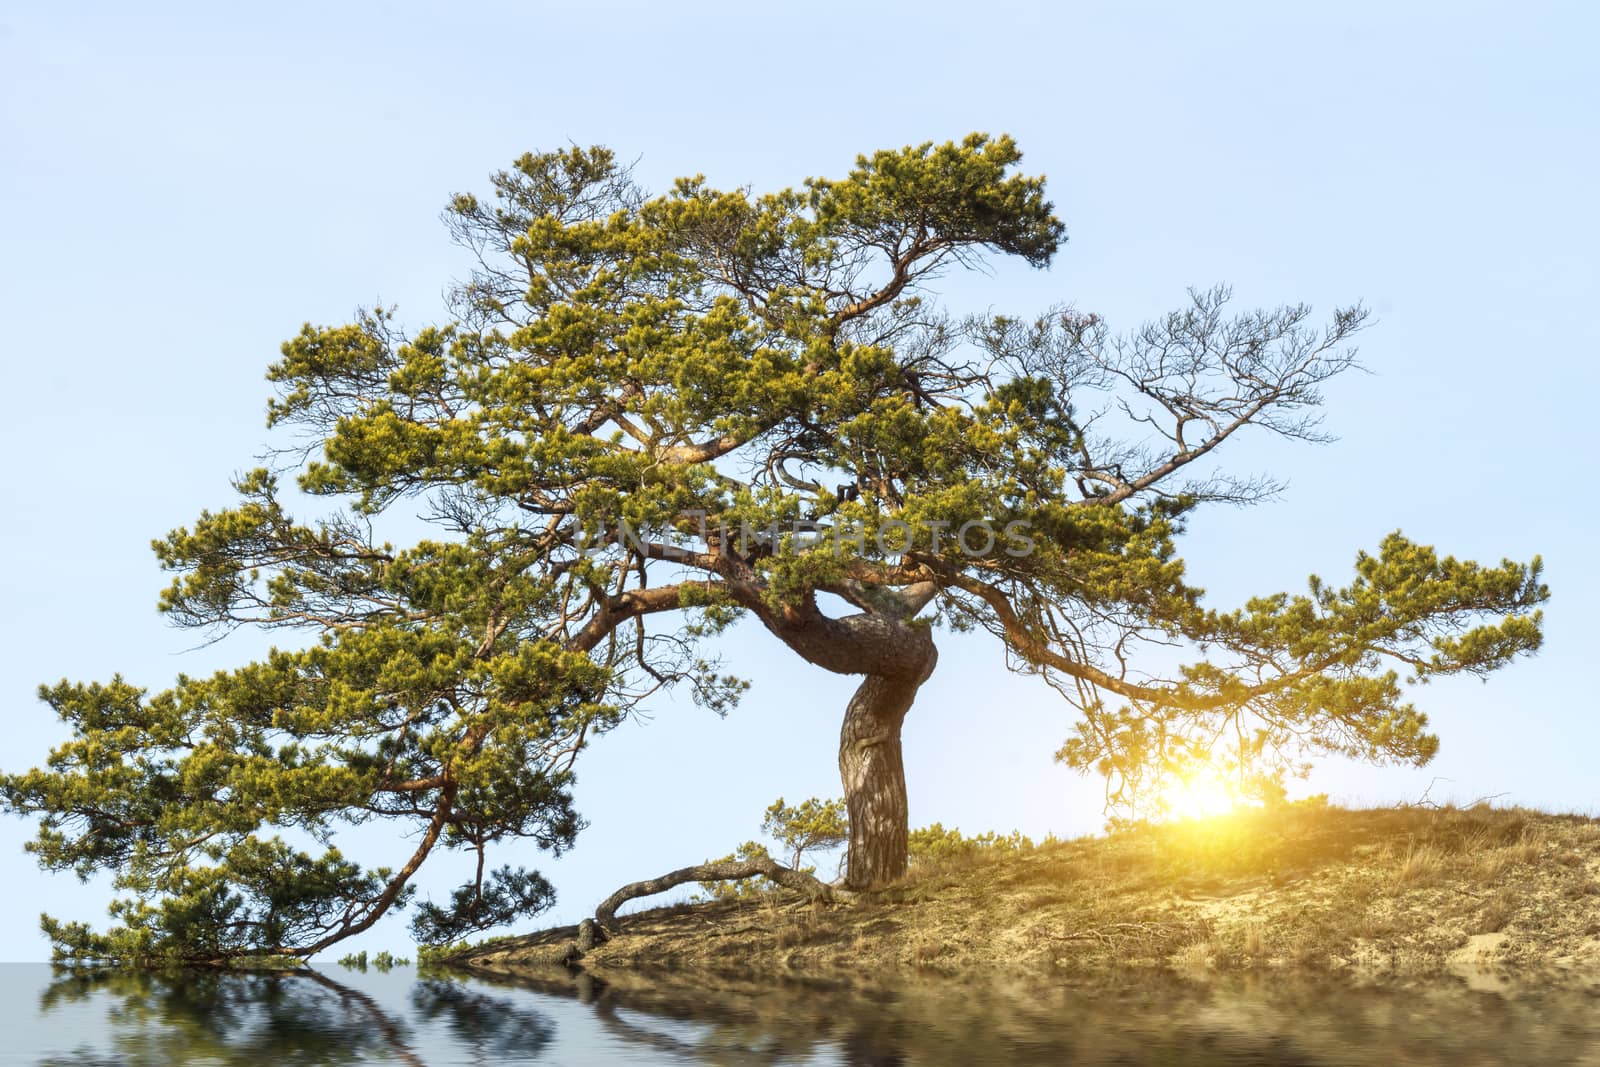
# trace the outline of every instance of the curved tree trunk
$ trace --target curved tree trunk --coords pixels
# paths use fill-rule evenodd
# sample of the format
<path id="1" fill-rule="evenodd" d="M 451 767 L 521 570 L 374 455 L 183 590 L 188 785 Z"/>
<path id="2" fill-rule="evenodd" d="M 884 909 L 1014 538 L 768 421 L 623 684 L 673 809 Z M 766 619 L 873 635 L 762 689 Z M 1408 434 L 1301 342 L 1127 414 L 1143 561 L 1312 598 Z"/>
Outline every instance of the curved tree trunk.
<path id="1" fill-rule="evenodd" d="M 938 594 L 939 586 L 928 580 L 895 589 L 866 589 L 846 583 L 845 594 L 864 611 L 836 619 L 822 613 L 812 593 L 778 611 L 766 602 L 755 585 L 730 584 L 737 600 L 756 614 L 768 630 L 808 661 L 836 673 L 865 676 L 848 705 L 840 735 L 839 764 L 849 818 L 847 886 L 851 889 L 873 889 L 903 877 L 907 864 L 908 815 L 900 734 L 902 722 L 923 682 L 931 675 L 938 657 L 929 626 L 915 618 Z"/>
<path id="2" fill-rule="evenodd" d="M 929 640 L 923 669 L 907 675 L 868 675 L 849 702 L 840 734 L 839 765 L 849 819 L 849 834 L 846 882 L 851 889 L 871 889 L 903 878 L 907 867 L 908 811 L 900 729 L 921 685 L 931 672 L 936 655 Z"/>

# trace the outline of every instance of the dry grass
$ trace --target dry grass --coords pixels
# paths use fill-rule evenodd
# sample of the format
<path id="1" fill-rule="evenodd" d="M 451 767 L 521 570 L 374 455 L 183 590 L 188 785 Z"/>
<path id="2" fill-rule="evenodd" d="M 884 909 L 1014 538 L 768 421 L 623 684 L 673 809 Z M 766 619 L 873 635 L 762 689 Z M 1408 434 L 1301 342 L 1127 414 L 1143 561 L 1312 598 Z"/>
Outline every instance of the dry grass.
<path id="1" fill-rule="evenodd" d="M 1510 864 L 1532 863 L 1539 859 L 1546 843 L 1547 835 L 1544 827 L 1524 827 L 1518 840 L 1505 848 L 1506 859 Z"/>
<path id="2" fill-rule="evenodd" d="M 1518 902 L 1514 895 L 1507 893 L 1499 893 L 1488 900 L 1481 909 L 1474 933 L 1495 933 L 1504 931 L 1516 911 Z"/>
<path id="3" fill-rule="evenodd" d="M 1245 924 L 1243 949 L 1244 955 L 1253 960 L 1265 958 L 1265 924 L 1257 919 Z"/>
<path id="4" fill-rule="evenodd" d="M 1473 880 L 1480 885 L 1492 885 L 1498 883 L 1505 872 L 1511 864 L 1511 860 L 1504 849 L 1496 849 L 1492 851 L 1482 852 L 1474 857 L 1472 870 Z"/>
<path id="5" fill-rule="evenodd" d="M 1438 881 L 1445 867 L 1446 855 L 1437 845 L 1419 844 L 1408 849 L 1396 872 L 1396 880 L 1401 886 L 1416 887 L 1431 885 Z"/>
<path id="6" fill-rule="evenodd" d="M 1203 972 L 1209 970 L 1218 954 L 1216 946 L 1210 940 L 1191 943 L 1178 950 L 1171 958 L 1172 966 L 1180 972 Z"/>
<path id="7" fill-rule="evenodd" d="M 912 953 L 912 958 L 915 964 L 920 967 L 926 967 L 932 965 L 947 953 L 947 946 L 939 941 L 927 938 L 922 938 L 917 941 Z"/>
<path id="8" fill-rule="evenodd" d="M 1396 933 L 1399 927 L 1391 915 L 1367 912 L 1357 919 L 1350 928 L 1351 936 L 1363 941 L 1383 941 Z"/>
<path id="9" fill-rule="evenodd" d="M 1505 933 L 1495 958 L 1510 966 L 1537 966 L 1558 958 L 1600 963 L 1600 826 L 1590 819 L 1484 807 L 1350 810 L 1294 805 L 1200 822 L 1142 827 L 1046 846 L 1027 853 L 969 857 L 916 868 L 903 883 L 823 908 L 797 907 L 781 896 L 649 911 L 623 918 L 620 936 L 583 959 L 587 969 L 658 967 L 722 972 L 834 975 L 895 971 L 1074 971 L 1134 967 L 1196 972 L 1265 967 L 1403 974 L 1439 972 L 1472 935 Z M 479 963 L 514 967 L 572 936 L 570 928 L 503 942 L 475 954 Z"/>

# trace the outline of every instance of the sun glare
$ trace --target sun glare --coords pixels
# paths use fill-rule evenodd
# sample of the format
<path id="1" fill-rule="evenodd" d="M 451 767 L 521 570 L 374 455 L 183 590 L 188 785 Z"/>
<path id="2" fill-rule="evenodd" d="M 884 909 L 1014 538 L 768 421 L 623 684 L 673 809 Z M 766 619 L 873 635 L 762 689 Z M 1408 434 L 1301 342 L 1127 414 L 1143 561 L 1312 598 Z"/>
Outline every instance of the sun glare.
<path id="1" fill-rule="evenodd" d="M 1214 772 L 1206 771 L 1188 776 L 1175 783 L 1163 794 L 1162 805 L 1168 814 L 1174 819 L 1203 819 L 1228 814 L 1240 806 L 1242 802 L 1236 787 Z"/>

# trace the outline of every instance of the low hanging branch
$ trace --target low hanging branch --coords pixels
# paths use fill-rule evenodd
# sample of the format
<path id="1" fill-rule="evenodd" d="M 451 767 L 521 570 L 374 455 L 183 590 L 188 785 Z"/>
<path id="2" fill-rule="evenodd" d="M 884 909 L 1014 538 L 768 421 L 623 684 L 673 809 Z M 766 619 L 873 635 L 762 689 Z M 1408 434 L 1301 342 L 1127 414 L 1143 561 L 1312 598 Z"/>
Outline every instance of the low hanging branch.
<path id="1" fill-rule="evenodd" d="M 601 927 L 609 929 L 615 924 L 617 910 L 630 900 L 660 893 L 685 883 L 699 881 L 727 881 L 763 876 L 783 887 L 801 893 L 811 900 L 832 901 L 834 891 L 809 873 L 779 864 L 768 855 L 755 858 L 704 863 L 679 869 L 659 877 L 629 884 L 616 891 L 596 908 L 594 918 Z"/>

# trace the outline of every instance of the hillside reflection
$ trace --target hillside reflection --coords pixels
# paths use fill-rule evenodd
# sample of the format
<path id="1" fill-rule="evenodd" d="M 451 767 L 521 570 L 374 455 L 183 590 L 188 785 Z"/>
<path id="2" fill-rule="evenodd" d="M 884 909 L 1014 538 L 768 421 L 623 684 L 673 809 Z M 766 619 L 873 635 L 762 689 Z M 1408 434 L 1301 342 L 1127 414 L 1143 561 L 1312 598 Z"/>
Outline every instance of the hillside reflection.
<path id="1" fill-rule="evenodd" d="M 1091 1064 L 1282 1065 L 1286 1067 L 1444 1065 L 1600 1062 L 1600 1000 L 1587 991 L 1548 988 L 1501 994 L 1479 993 L 1456 981 L 1362 987 L 1261 974 L 1231 983 L 1198 983 L 1159 974 L 1128 975 L 1112 980 L 996 982 L 974 987 L 941 976 L 912 977 L 892 988 L 725 980 L 691 985 L 669 975 L 635 975 L 608 984 L 586 975 L 559 975 L 475 976 L 475 980 L 579 1000 L 609 1037 L 639 1052 L 636 1063 L 675 1062 L 745 1065 L 821 1063 L 871 1067 L 959 1067 L 987 1063 Z"/>

